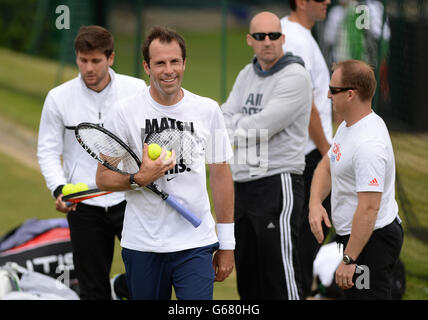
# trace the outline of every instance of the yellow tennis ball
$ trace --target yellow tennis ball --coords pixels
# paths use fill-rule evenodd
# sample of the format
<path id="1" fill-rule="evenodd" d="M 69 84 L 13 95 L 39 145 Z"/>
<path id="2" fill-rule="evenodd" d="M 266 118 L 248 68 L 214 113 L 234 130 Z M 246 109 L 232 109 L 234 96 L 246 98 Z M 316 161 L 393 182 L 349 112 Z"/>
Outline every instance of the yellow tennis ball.
<path id="1" fill-rule="evenodd" d="M 150 144 L 148 147 L 148 155 L 150 159 L 155 160 L 158 158 L 162 150 L 162 148 L 157 144 Z"/>
<path id="2" fill-rule="evenodd" d="M 87 184 L 82 182 L 80 182 L 75 184 L 75 191 L 73 192 L 80 192 L 88 190 L 89 188 Z"/>
<path id="3" fill-rule="evenodd" d="M 62 189 L 62 194 L 64 195 L 66 195 L 77 192 L 75 190 L 75 185 L 70 183 L 69 184 L 65 184 Z"/>
<path id="4" fill-rule="evenodd" d="M 169 159 L 171 156 L 172 152 L 168 150 L 166 150 L 167 156 L 166 154 L 165 160 Z"/>

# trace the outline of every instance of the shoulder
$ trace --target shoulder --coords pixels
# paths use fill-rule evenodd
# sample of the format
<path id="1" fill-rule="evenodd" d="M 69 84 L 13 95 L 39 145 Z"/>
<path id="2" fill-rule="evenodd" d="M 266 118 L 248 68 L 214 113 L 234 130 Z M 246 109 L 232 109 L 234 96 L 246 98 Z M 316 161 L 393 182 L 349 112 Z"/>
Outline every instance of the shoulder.
<path id="1" fill-rule="evenodd" d="M 219 104 L 214 100 L 210 98 L 198 95 L 187 90 L 183 88 L 182 88 L 186 95 L 187 100 L 188 102 L 193 104 L 197 104 L 201 107 L 208 110 L 213 110 L 219 108 Z"/>
<path id="2" fill-rule="evenodd" d="M 135 106 L 140 105 L 137 98 L 138 94 L 134 92 L 134 94 L 122 97 L 115 102 L 114 106 L 111 110 L 107 115 L 104 125 L 107 128 L 115 128 L 121 130 L 128 126 L 123 124 L 126 123 L 126 119 L 129 119 L 131 115 L 135 114 Z"/>
<path id="3" fill-rule="evenodd" d="M 195 94 L 184 89 L 186 96 L 186 105 L 187 103 L 186 110 L 190 111 L 194 117 L 203 120 L 201 121 L 206 121 L 210 122 L 213 119 L 223 115 L 222 114 L 221 109 L 218 103 L 213 99 Z"/>
<path id="4" fill-rule="evenodd" d="M 296 23 L 292 22 L 288 22 L 282 25 L 282 31 L 285 35 L 285 43 L 283 47 L 285 52 L 289 51 L 296 55 L 301 56 L 307 64 L 306 60 L 312 56 L 314 48 L 314 40 L 311 35 L 310 31 L 306 30 L 301 26 Z"/>
<path id="5" fill-rule="evenodd" d="M 284 68 L 286 73 L 302 76 L 307 75 L 308 73 L 306 69 L 302 64 L 298 63 L 291 63 Z"/>
<path id="6" fill-rule="evenodd" d="M 130 89 L 142 87 L 146 87 L 146 83 L 141 79 L 140 79 L 130 76 L 116 73 L 115 76 L 115 80 L 118 86 L 122 89 Z"/>
<path id="7" fill-rule="evenodd" d="M 311 42 L 303 37 L 295 36 L 286 37 L 286 41 L 284 47 L 284 51 L 286 52 L 290 52 L 295 55 L 299 56 L 304 60 L 305 64 L 306 67 L 310 67 L 313 63 L 312 62 L 314 55 L 313 56 L 314 51 L 314 47 L 312 46 Z"/>
<path id="8" fill-rule="evenodd" d="M 69 102 L 75 101 L 80 98 L 80 94 L 81 86 L 80 79 L 81 78 L 77 77 L 65 82 L 58 86 L 50 90 L 47 95 L 44 104 L 44 109 L 51 110 L 58 109 L 58 110 L 66 108 Z"/>
<path id="9" fill-rule="evenodd" d="M 287 41 L 288 38 L 292 38 L 298 40 L 302 39 L 303 41 L 302 42 L 310 35 L 310 31 L 309 31 L 300 24 L 296 22 L 292 21 L 289 20 L 288 17 L 285 17 L 280 20 L 281 24 L 282 31 L 285 35 Z"/>
<path id="10" fill-rule="evenodd" d="M 252 63 L 248 63 L 243 69 L 242 68 L 236 77 L 235 81 L 234 82 L 232 90 L 235 92 L 240 92 L 242 87 L 243 88 L 246 86 L 250 85 L 250 84 L 252 80 L 251 79 L 256 76 Z"/>
<path id="11" fill-rule="evenodd" d="M 244 79 L 251 75 L 255 74 L 255 73 L 253 69 L 253 63 L 249 63 L 239 72 L 237 77 L 236 80 L 237 81 Z"/>
<path id="12" fill-rule="evenodd" d="M 307 71 L 305 67 L 298 63 L 293 63 L 288 65 L 280 71 L 276 77 L 278 82 L 285 84 L 294 88 L 303 84 L 307 83 L 310 88 L 311 84 L 310 75 L 308 71 Z"/>
<path id="13" fill-rule="evenodd" d="M 74 93 L 76 89 L 80 87 L 80 81 L 79 77 L 76 77 L 72 79 L 63 83 L 52 89 L 48 92 L 48 96 L 50 96 L 54 98 L 58 98 L 60 97 L 67 98 L 70 94 Z"/>
<path id="14" fill-rule="evenodd" d="M 131 84 L 142 85 L 146 85 L 145 81 L 144 81 L 141 79 L 130 76 L 129 75 L 119 74 L 116 73 L 115 76 L 118 78 L 116 79 L 122 83 Z"/>
<path id="15" fill-rule="evenodd" d="M 122 96 L 121 98 L 116 101 L 115 106 L 115 114 L 133 114 L 134 112 L 133 113 L 134 108 L 139 107 L 146 103 L 146 99 L 144 97 L 145 92 L 146 88 L 147 90 L 149 89 L 145 87 L 140 90 L 134 90 L 131 94 Z"/>
<path id="16" fill-rule="evenodd" d="M 368 116 L 363 120 L 364 122 L 359 126 L 358 131 L 358 150 L 367 149 L 373 148 L 385 147 L 389 144 L 390 140 L 388 130 L 385 123 L 382 118 L 377 115 L 378 114 L 373 113 Z"/>
<path id="17" fill-rule="evenodd" d="M 387 130 L 386 125 L 382 118 L 374 112 L 373 112 L 367 116 L 363 119 L 362 118 L 363 124 L 362 122 L 363 125 L 361 129 L 362 133 L 363 134 L 369 138 L 371 138 L 382 137 L 385 132 L 386 134 Z"/>
<path id="18" fill-rule="evenodd" d="M 280 21 L 282 29 L 284 29 L 289 23 L 288 16 L 285 16 L 281 18 Z"/>

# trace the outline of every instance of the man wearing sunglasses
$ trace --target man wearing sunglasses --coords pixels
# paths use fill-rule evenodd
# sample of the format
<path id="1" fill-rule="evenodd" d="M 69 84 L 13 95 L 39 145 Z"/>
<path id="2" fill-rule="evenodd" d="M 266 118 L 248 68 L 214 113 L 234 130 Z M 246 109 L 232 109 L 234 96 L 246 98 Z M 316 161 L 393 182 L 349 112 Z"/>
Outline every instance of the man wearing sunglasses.
<path id="1" fill-rule="evenodd" d="M 235 236 L 236 240 L 235 257 L 238 289 L 241 299 L 301 299 L 300 273 L 296 245 L 304 192 L 304 180 L 302 175 L 304 168 L 304 149 L 308 139 L 308 128 L 312 96 L 310 78 L 302 60 L 290 53 L 284 54 L 282 47 L 285 41 L 279 18 L 271 12 L 258 13 L 251 21 L 246 43 L 254 49 L 255 57 L 239 74 L 227 100 L 222 106 L 225 122 L 234 144 L 234 160 L 231 166 L 232 174 L 235 184 Z M 258 154 L 254 159 L 249 154 Z"/>
<path id="2" fill-rule="evenodd" d="M 393 149 L 388 130 L 383 120 L 373 112 L 371 104 L 376 88 L 375 76 L 372 68 L 364 62 L 355 60 L 347 60 L 334 65 L 328 96 L 332 101 L 334 110 L 345 119 L 337 129 L 332 146 L 316 168 L 311 186 L 309 222 L 312 231 L 319 244 L 325 239 L 321 224 L 332 225 L 322 203 L 331 190 L 332 221 L 337 234 L 337 242 L 343 244 L 343 260 L 338 266 L 335 276 L 336 284 L 344 290 L 346 299 L 392 299 L 391 292 L 394 268 L 398 260 L 403 242 L 403 231 L 398 213 L 398 208 L 395 198 L 395 162 Z M 358 281 L 359 277 L 364 275 L 364 281 Z M 360 267 L 364 271 L 362 275 Z"/>
<path id="3" fill-rule="evenodd" d="M 327 96 L 330 74 L 326 62 L 316 41 L 312 35 L 311 30 L 317 21 L 322 21 L 326 18 L 327 10 L 330 0 L 289 0 L 291 14 L 281 19 L 282 30 L 286 37 L 284 52 L 291 52 L 304 60 L 306 68 L 310 74 L 313 88 L 313 98 L 309 128 L 309 140 L 305 149 L 305 160 L 306 164 L 304 173 L 305 183 L 305 198 L 300 233 L 299 250 L 302 275 L 302 286 L 304 299 L 310 295 L 313 281 L 313 262 L 319 250 L 320 246 L 311 233 L 308 221 L 308 206 L 311 182 L 314 170 L 324 154 L 328 151 L 332 140 L 332 110 L 331 103 Z M 328 196 L 325 203 L 328 212 L 330 212 Z"/>

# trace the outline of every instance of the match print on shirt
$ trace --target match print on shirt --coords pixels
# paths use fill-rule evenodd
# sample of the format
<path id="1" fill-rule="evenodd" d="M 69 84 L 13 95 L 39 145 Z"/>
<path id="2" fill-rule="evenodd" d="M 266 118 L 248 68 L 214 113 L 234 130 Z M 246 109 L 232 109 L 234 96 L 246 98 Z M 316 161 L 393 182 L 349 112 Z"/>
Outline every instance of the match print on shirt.
<path id="1" fill-rule="evenodd" d="M 186 122 L 171 118 L 164 118 L 146 119 L 145 127 L 143 130 L 145 137 L 144 142 L 148 144 L 156 143 L 164 149 L 170 151 L 175 150 L 177 163 L 175 167 L 165 174 L 177 174 L 191 171 L 191 165 L 201 157 L 204 155 L 204 144 L 203 139 L 199 138 L 195 130 L 194 122 Z"/>

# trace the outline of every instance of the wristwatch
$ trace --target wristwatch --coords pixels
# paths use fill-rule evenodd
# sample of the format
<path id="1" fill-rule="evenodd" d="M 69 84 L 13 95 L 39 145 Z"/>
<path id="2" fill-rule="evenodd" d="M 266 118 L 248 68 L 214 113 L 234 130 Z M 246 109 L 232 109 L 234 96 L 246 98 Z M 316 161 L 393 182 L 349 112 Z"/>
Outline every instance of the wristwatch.
<path id="1" fill-rule="evenodd" d="M 134 178 L 134 174 L 131 174 L 129 178 L 129 180 L 130 186 L 132 190 L 135 190 L 141 187 L 138 183 L 135 182 Z"/>
<path id="2" fill-rule="evenodd" d="M 343 261 L 345 265 L 353 264 L 357 263 L 348 255 L 344 254 L 343 257 Z"/>

